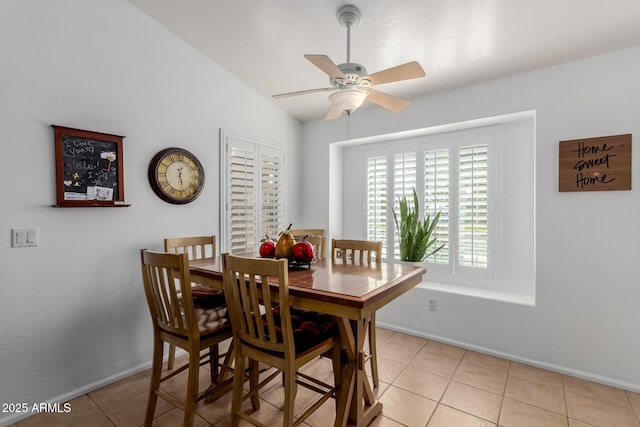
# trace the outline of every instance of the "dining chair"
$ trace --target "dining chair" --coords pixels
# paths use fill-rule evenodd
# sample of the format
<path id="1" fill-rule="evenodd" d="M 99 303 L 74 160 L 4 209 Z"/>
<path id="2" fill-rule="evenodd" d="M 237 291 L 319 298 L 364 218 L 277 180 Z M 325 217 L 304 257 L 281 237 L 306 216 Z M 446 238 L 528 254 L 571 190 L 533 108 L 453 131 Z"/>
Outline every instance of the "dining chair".
<path id="1" fill-rule="evenodd" d="M 322 259 L 326 257 L 324 249 L 325 243 L 325 237 L 318 235 L 306 235 L 306 240 L 308 242 L 313 246 L 315 258 L 318 259 Z M 302 241 L 305 237 L 303 236 L 300 240 L 296 239 L 297 242 Z"/>
<path id="2" fill-rule="evenodd" d="M 198 236 L 182 237 L 164 238 L 164 251 L 172 253 L 183 253 L 188 254 L 188 260 L 208 258 L 215 258 L 216 254 L 216 238 L 214 234 L 210 236 Z M 192 282 L 192 295 L 200 305 L 213 306 L 217 304 L 225 305 L 223 291 L 204 286 Z M 172 370 L 174 365 L 176 349 L 174 345 L 170 343 L 168 355 L 167 369 Z"/>
<path id="3" fill-rule="evenodd" d="M 381 265 L 382 261 L 382 241 L 355 240 L 337 239 L 332 239 L 331 255 L 332 259 L 340 258 L 345 261 L 362 264 L 372 264 L 373 261 L 377 265 Z"/>
<path id="4" fill-rule="evenodd" d="M 382 242 L 378 241 L 358 240 L 332 239 L 331 250 L 331 256 L 332 260 L 340 259 L 344 262 L 362 265 L 366 264 L 371 265 L 381 266 L 382 262 Z M 368 317 L 368 338 L 369 354 L 366 359 L 371 363 L 371 374 L 374 387 L 379 387 L 379 381 L 377 357 L 376 326 L 375 312 Z"/>
<path id="5" fill-rule="evenodd" d="M 282 372 L 284 389 L 283 427 L 297 426 L 331 397 L 337 397 L 341 375 L 341 343 L 337 321 L 334 316 L 290 307 L 289 299 L 287 259 L 258 259 L 222 254 L 223 283 L 235 341 L 235 372 L 245 371 L 246 358 L 249 362 L 249 391 L 245 394 L 243 377 L 237 374 L 234 379 L 231 414 L 231 426 L 238 426 L 242 419 L 259 427 L 263 425 L 242 410 L 242 401 L 250 397 L 254 411 L 259 409 L 258 392 Z M 332 359 L 334 374 L 334 386 L 298 371 L 303 366 L 323 354 L 329 354 Z M 294 407 L 298 384 L 322 394 L 306 411 L 294 421 Z M 258 362 L 276 370 L 259 382 Z"/>
<path id="6" fill-rule="evenodd" d="M 191 296 L 191 282 L 187 255 L 156 252 L 140 249 L 143 284 L 153 327 L 153 357 L 150 389 L 144 426 L 152 426 L 158 396 L 184 411 L 183 426 L 193 426 L 196 402 L 231 384 L 231 379 L 223 380 L 223 368 L 218 361 L 218 344 L 232 336 L 232 332 L 226 306 L 207 308 L 196 307 Z M 163 377 L 162 370 L 164 343 L 170 343 L 185 350 L 188 354 L 188 362 L 182 366 Z M 186 396 L 184 401 L 180 401 L 162 389 L 161 384 L 184 370 L 188 370 Z M 199 371 L 200 365 L 208 362 L 210 366 L 211 387 L 200 393 L 198 389 Z M 201 358 L 201 350 L 209 351 Z"/>
<path id="7" fill-rule="evenodd" d="M 300 241 L 307 235 L 310 237 L 306 240 L 312 241 L 310 240 L 316 236 L 322 237 L 322 245 L 318 247 L 318 250 L 315 255 L 319 258 L 326 258 L 326 234 L 324 228 L 316 228 L 312 229 L 310 228 L 308 229 L 294 229 L 290 231 L 292 235 L 296 241 Z"/>
<path id="8" fill-rule="evenodd" d="M 305 229 L 294 229 L 290 230 L 291 234 L 295 237 L 298 236 L 311 235 L 326 236 L 324 228 L 307 228 Z"/>
<path id="9" fill-rule="evenodd" d="M 216 254 L 216 239 L 215 234 L 211 236 L 176 237 L 164 239 L 164 246 L 165 252 L 182 253 L 187 253 L 189 259 L 215 258 Z"/>

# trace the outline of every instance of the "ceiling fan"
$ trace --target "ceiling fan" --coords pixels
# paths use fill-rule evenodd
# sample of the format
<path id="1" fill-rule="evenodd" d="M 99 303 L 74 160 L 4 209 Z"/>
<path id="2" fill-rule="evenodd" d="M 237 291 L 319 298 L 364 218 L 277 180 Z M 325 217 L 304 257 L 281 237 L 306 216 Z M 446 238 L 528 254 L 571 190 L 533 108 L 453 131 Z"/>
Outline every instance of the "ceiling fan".
<path id="1" fill-rule="evenodd" d="M 399 112 L 405 109 L 410 103 L 406 100 L 372 89 L 376 85 L 417 78 L 425 76 L 425 72 L 418 62 L 414 61 L 368 75 L 365 66 L 350 61 L 350 30 L 359 23 L 361 14 L 359 9 L 352 5 L 347 5 L 340 8 L 337 13 L 339 23 L 347 29 L 347 62 L 337 65 L 327 55 L 304 55 L 306 59 L 315 65 L 329 76 L 331 86 L 322 88 L 272 95 L 275 99 L 320 92 L 334 92 L 328 96 L 332 106 L 325 116 L 325 120 L 338 119 L 344 111 L 349 115 L 359 107 L 367 100 L 394 112 Z"/>

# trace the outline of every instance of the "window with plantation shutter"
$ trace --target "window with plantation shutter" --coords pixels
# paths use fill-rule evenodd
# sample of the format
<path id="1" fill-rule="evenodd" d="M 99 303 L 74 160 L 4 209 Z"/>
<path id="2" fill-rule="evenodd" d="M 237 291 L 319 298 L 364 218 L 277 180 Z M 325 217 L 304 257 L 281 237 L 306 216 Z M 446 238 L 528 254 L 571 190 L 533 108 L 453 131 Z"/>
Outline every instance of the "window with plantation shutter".
<path id="1" fill-rule="evenodd" d="M 385 248 L 393 248 L 392 252 L 385 252 L 386 260 L 400 260 L 399 245 L 391 207 L 397 211 L 400 198 L 406 197 L 409 205 L 413 205 L 413 190 L 416 190 L 420 207 L 420 214 L 424 219 L 427 215 L 432 219 L 439 211 L 440 217 L 432 238 L 437 239 L 434 248 L 443 245 L 443 249 L 427 258 L 428 270 L 452 276 L 461 274 L 486 278 L 491 275 L 491 213 L 489 208 L 491 196 L 491 174 L 490 147 L 494 138 L 491 133 L 470 135 L 444 135 L 411 140 L 404 144 L 398 141 L 380 147 L 376 150 L 365 151 L 366 175 L 367 236 L 368 240 L 383 240 Z"/>
<path id="2" fill-rule="evenodd" d="M 526 304 L 534 304 L 536 277 L 536 184 L 536 127 L 534 110 L 481 119 L 362 138 L 343 145 L 344 166 L 342 171 L 345 212 L 340 220 L 342 228 L 352 234 L 371 240 L 383 240 L 385 262 L 399 262 L 398 237 L 393 211 L 398 209 L 398 197 L 406 196 L 408 204 L 413 205 L 413 189 L 415 189 L 422 219 L 440 214 L 439 220 L 431 237 L 436 239 L 434 248 L 445 246 L 435 254 L 427 257 L 422 263 L 426 270 L 421 287 L 427 289 Z M 363 213 L 355 215 L 360 206 Z M 360 158 L 362 163 L 353 165 Z"/>
<path id="3" fill-rule="evenodd" d="M 273 143 L 223 130 L 221 134 L 222 143 L 221 164 L 222 199 L 221 228 L 223 250 L 233 253 L 238 253 L 257 250 L 261 239 L 267 234 L 275 238 L 283 228 L 285 214 L 284 209 L 285 190 L 284 185 L 284 148 Z"/>

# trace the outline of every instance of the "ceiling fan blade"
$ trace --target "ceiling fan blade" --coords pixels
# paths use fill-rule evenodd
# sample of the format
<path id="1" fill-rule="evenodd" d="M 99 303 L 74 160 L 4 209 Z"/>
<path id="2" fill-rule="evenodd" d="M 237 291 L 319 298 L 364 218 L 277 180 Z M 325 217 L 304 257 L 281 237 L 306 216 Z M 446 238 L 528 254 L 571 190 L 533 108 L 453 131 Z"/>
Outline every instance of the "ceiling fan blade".
<path id="1" fill-rule="evenodd" d="M 307 94 L 321 92 L 331 91 L 337 89 L 334 87 L 327 87 L 325 88 L 320 88 L 300 91 L 285 93 L 273 95 L 272 98 L 278 99 L 280 98 L 284 98 L 294 96 Z"/>
<path id="2" fill-rule="evenodd" d="M 365 89 L 370 93 L 366 99 L 374 103 L 387 109 L 395 112 L 399 112 L 404 110 L 409 104 L 409 102 L 403 99 L 374 90 L 370 88 Z"/>
<path id="3" fill-rule="evenodd" d="M 303 56 L 327 74 L 332 79 L 339 78 L 346 79 L 345 75 L 329 57 L 325 55 L 313 55 L 307 54 Z"/>
<path id="4" fill-rule="evenodd" d="M 386 83 L 411 79 L 416 78 L 423 77 L 427 74 L 425 72 L 418 62 L 414 61 L 374 73 L 364 78 L 370 80 L 372 85 L 378 85 Z"/>
<path id="5" fill-rule="evenodd" d="M 324 120 L 332 120 L 340 118 L 342 114 L 342 110 L 334 105 L 332 103 L 330 110 L 329 110 L 324 118 Z"/>

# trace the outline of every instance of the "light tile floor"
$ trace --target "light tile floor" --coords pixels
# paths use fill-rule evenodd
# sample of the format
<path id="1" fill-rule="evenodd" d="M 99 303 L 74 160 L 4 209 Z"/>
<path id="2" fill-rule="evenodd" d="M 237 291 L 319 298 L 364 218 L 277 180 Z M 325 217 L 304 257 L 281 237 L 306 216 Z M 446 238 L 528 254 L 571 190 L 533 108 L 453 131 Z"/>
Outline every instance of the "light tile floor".
<path id="1" fill-rule="evenodd" d="M 375 392 L 383 404 L 383 414 L 370 423 L 372 427 L 488 427 L 492 426 L 511 427 L 640 427 L 640 394 L 611 387 L 413 336 L 378 328 L 378 347 L 380 386 Z M 132 376 L 72 400 L 70 414 L 37 414 L 10 427 L 107 427 L 137 427 L 143 424 L 149 382 L 149 371 Z M 230 393 L 212 403 L 198 403 L 195 426 L 225 427 L 229 425 Z M 269 389 L 262 392 L 259 418 L 267 425 L 279 425 L 283 398 L 281 382 L 275 380 Z M 182 413 L 159 398 L 154 427 L 173 427 L 182 425 Z M 330 400 L 304 423 L 304 427 L 332 425 L 334 403 Z M 331 382 L 331 363 L 326 359 L 319 359 L 306 367 Z M 163 388 L 181 399 L 186 385 L 185 374 L 180 374 Z M 304 410 L 314 396 L 312 392 L 300 387 L 296 402 L 296 412 Z M 201 385 L 205 387 L 209 372 L 204 369 Z"/>

